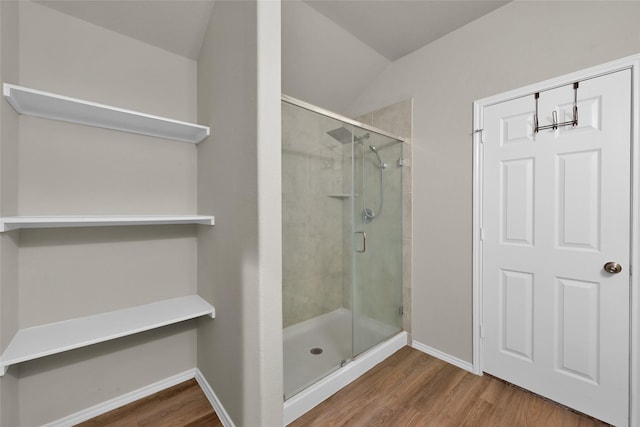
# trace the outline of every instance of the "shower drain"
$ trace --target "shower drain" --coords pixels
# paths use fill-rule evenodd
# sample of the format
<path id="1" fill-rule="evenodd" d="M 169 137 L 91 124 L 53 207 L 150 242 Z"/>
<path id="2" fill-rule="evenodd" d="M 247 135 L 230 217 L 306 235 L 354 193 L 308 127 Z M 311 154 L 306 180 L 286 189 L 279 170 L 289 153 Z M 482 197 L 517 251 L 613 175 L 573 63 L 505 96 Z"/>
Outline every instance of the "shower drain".
<path id="1" fill-rule="evenodd" d="M 321 348 L 312 348 L 310 351 L 310 353 L 314 355 L 318 355 L 322 353 L 323 351 L 323 349 Z"/>

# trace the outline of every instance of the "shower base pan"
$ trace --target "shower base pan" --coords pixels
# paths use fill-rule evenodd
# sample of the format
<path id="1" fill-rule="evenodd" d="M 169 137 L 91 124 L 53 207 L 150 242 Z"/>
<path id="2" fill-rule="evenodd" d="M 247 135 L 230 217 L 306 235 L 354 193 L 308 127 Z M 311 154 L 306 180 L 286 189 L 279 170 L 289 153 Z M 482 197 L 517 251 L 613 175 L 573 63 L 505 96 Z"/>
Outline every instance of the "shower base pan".
<path id="1" fill-rule="evenodd" d="M 340 368 L 341 358 L 351 354 L 351 311 L 342 308 L 287 328 L 283 331 L 284 341 L 285 392 L 287 399 L 284 404 L 284 426 L 292 422 L 339 390 L 353 381 L 373 367 L 407 344 L 408 336 L 407 332 L 401 332 L 352 359 L 346 359 L 349 363 Z M 370 328 L 361 328 L 361 333 L 369 336 L 361 337 L 366 342 L 376 342 L 376 336 L 386 337 L 392 335 L 395 330 L 371 319 L 366 319 L 364 325 L 371 324 Z M 315 349 L 322 349 L 320 355 Z"/>

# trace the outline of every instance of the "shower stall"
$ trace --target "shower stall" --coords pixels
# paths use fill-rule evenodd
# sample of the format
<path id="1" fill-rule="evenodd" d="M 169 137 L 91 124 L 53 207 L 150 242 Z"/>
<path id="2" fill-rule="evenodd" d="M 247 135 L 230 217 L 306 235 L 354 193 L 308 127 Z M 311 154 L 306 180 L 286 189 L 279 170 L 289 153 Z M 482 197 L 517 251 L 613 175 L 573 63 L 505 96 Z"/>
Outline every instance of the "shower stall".
<path id="1" fill-rule="evenodd" d="M 286 400 L 350 363 L 402 330 L 402 164 L 403 140 L 382 131 L 283 95 L 282 110 L 282 172 L 284 379 L 284 396 Z"/>

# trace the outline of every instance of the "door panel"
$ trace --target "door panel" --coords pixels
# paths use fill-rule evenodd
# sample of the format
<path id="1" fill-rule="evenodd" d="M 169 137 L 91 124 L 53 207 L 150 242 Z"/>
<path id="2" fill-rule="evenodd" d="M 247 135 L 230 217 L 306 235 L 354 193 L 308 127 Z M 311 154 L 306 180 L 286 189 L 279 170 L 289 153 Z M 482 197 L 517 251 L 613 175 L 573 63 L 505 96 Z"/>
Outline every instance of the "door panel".
<path id="1" fill-rule="evenodd" d="M 502 189 L 501 197 L 502 243 L 507 244 L 533 245 L 533 228 L 534 224 L 533 205 L 533 180 L 534 162 L 533 158 L 502 161 L 501 185 Z"/>
<path id="2" fill-rule="evenodd" d="M 528 96 L 484 108 L 482 241 L 483 321 L 483 370 L 592 416 L 617 425 L 626 425 L 628 417 L 630 170 L 630 71 L 626 70 L 581 82 L 578 91 L 579 125 L 534 132 L 535 97 Z M 560 122 L 573 120 L 573 85 L 541 92 L 539 100 L 539 125 L 550 124 L 554 110 Z M 624 265 L 621 274 L 609 274 L 602 267 L 609 260 Z"/>
<path id="3" fill-rule="evenodd" d="M 525 143 L 533 141 L 533 123 L 532 119 L 534 112 L 532 111 L 528 111 L 509 117 L 501 118 L 501 128 L 502 132 L 500 140 L 502 145 L 517 143 Z"/>
<path id="4" fill-rule="evenodd" d="M 600 283 L 558 278 L 556 282 L 558 306 L 557 321 L 558 341 L 557 350 L 558 370 L 563 373 L 592 383 L 597 385 L 599 381 L 599 364 L 600 330 L 599 332 L 600 318 L 599 301 Z"/>
<path id="5" fill-rule="evenodd" d="M 602 206 L 600 194 L 601 170 L 601 149 L 581 152 L 557 155 L 557 173 L 558 177 L 557 186 L 558 201 L 556 205 L 558 230 L 558 246 L 571 249 L 599 250 L 600 224 L 600 207 Z"/>
<path id="6" fill-rule="evenodd" d="M 531 362 L 533 358 L 533 287 L 534 275 L 530 273 L 503 270 L 500 290 L 502 302 L 501 307 L 501 336 L 502 342 L 501 347 L 502 351 Z"/>

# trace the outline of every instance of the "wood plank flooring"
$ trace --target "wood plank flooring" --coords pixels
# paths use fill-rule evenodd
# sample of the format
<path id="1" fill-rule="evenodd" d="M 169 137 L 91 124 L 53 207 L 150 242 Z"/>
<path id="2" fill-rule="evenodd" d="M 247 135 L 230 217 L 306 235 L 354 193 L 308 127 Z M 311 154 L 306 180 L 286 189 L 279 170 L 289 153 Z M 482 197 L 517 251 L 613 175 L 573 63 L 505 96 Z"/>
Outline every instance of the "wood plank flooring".
<path id="1" fill-rule="evenodd" d="M 175 386 L 159 392 L 117 409 L 77 425 L 81 427 L 140 427 L 144 426 L 155 427 L 223 427 L 208 400 L 195 380 L 191 379 Z"/>
<path id="2" fill-rule="evenodd" d="M 420 352 L 410 347 L 405 347 L 367 373 L 291 424 L 290 427 L 366 426 L 431 427 L 485 426 L 524 427 L 592 427 L 609 425 L 583 415 L 575 413 L 561 406 L 487 375 L 480 377 Z"/>
<path id="3" fill-rule="evenodd" d="M 463 426 L 484 427 L 602 427 L 606 424 L 580 414 L 487 375 L 479 377 L 409 347 L 405 347 L 361 377 L 291 424 L 290 427 L 370 427 L 379 426 L 402 427 L 459 427 Z M 80 424 L 81 427 L 139 427 L 143 426 L 162 427 L 217 427 L 222 425 L 196 381 L 191 380 Z"/>

